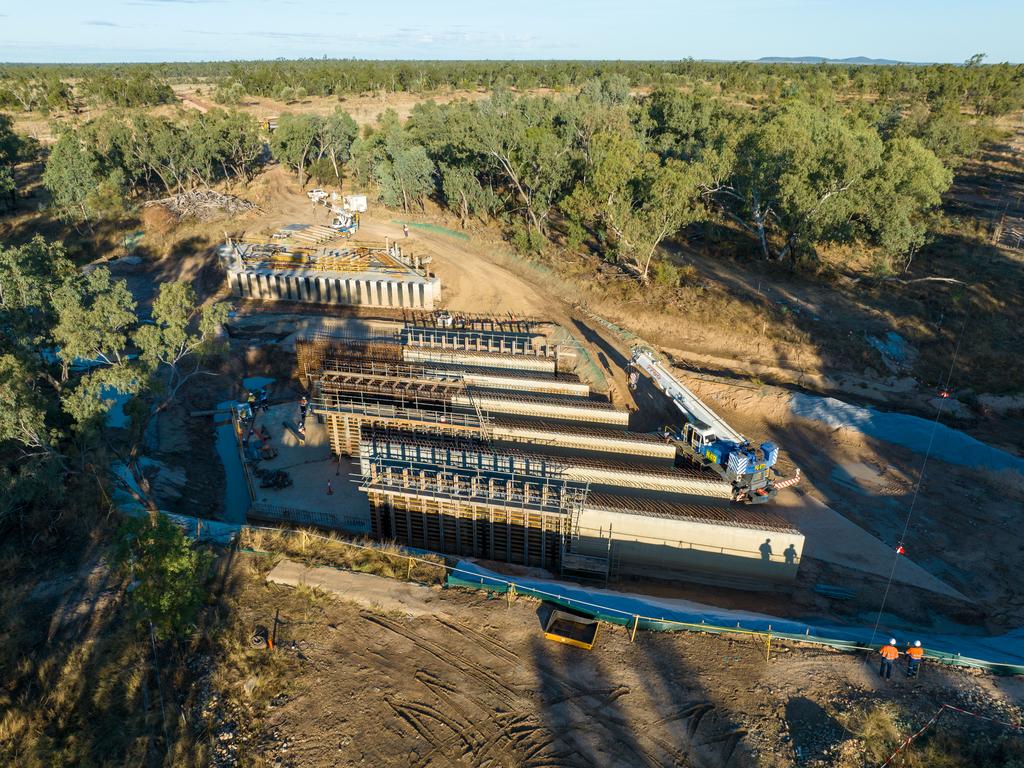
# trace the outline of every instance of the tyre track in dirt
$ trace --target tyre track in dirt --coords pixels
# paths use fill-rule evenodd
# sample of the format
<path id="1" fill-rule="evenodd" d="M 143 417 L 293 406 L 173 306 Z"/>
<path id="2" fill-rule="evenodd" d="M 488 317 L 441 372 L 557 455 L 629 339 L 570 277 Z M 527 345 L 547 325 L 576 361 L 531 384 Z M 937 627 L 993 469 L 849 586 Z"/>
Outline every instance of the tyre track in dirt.
<path id="1" fill-rule="evenodd" d="M 475 676 L 505 703 L 510 704 L 518 694 L 491 671 L 473 662 L 459 656 L 417 633 L 403 626 L 399 622 L 363 612 L 359 616 L 367 621 L 378 625 L 405 638 L 421 649 L 446 664 L 464 673 Z"/>
<path id="2" fill-rule="evenodd" d="M 501 642 L 483 632 L 469 626 L 449 616 L 442 615 L 434 617 L 438 622 L 452 630 L 482 644 L 483 649 L 503 660 L 517 665 L 521 664 L 521 657 Z"/>
<path id="3" fill-rule="evenodd" d="M 431 656 L 480 681 L 509 708 L 495 715 L 493 706 L 478 700 L 472 702 L 482 711 L 474 717 L 453 701 L 457 692 L 430 673 L 417 674 L 417 678 L 454 712 L 446 715 L 425 702 L 400 702 L 392 697 L 387 703 L 431 745 L 431 751 L 415 765 L 426 768 L 436 755 L 443 755 L 446 760 L 451 761 L 450 751 L 459 744 L 463 745 L 462 756 L 470 759 L 473 766 L 483 768 L 490 762 L 505 757 L 515 758 L 516 764 L 535 768 L 534 759 L 541 759 L 541 765 L 568 768 L 585 764 L 558 757 L 562 752 L 549 752 L 561 739 L 544 726 L 531 711 L 542 697 L 534 691 L 517 691 L 481 666 L 446 649 L 396 621 L 364 613 L 360 617 L 403 637 Z M 453 632 L 482 644 L 485 651 L 522 666 L 518 655 L 493 638 L 452 620 L 436 622 Z M 587 691 L 563 683 L 564 691 L 560 699 L 563 703 L 579 697 L 591 697 L 606 706 L 630 691 L 624 686 Z M 432 718 L 453 733 L 447 737 L 440 737 L 423 721 L 424 717 Z M 662 765 L 651 756 L 646 756 L 643 763 L 653 766 Z M 486 735 L 486 743 L 479 749 L 469 746 L 480 742 L 479 735 Z M 600 706 L 596 705 L 588 711 L 592 717 L 599 714 Z M 567 743 L 566 755 L 572 755 L 572 745 Z"/>
<path id="4" fill-rule="evenodd" d="M 562 689 L 564 695 L 546 702 L 550 707 L 562 702 L 571 703 L 592 721 L 600 723 L 604 729 L 610 731 L 609 725 L 631 730 L 637 740 L 649 743 L 669 757 L 672 765 L 723 768 L 734 765 L 741 752 L 739 746 L 746 734 L 744 730 L 735 728 L 727 718 L 723 718 L 715 704 L 705 700 L 696 700 L 683 705 L 670 715 L 632 725 L 628 718 L 607 709 L 608 704 L 629 693 L 629 688 L 624 686 L 614 689 L 603 702 L 591 692 L 578 690 L 574 685 L 549 671 L 552 683 Z M 682 727 L 682 732 L 670 731 L 675 740 L 684 742 L 680 746 L 655 731 L 660 726 L 668 726 L 678 722 Z M 655 758 L 649 765 L 666 765 Z M 642 752 L 640 756 L 646 759 L 651 754 Z"/>
<path id="5" fill-rule="evenodd" d="M 550 764 L 555 755 L 543 754 L 553 746 L 557 738 L 530 713 L 500 712 L 495 714 L 489 706 L 480 705 L 481 713 L 469 713 L 454 701 L 455 691 L 449 686 L 437 685 L 437 681 L 416 675 L 450 712 L 444 712 L 432 705 L 418 700 L 398 701 L 395 696 L 388 699 L 389 705 L 407 721 L 415 721 L 415 728 L 431 745 L 431 750 L 411 766 L 415 768 L 427 768 L 437 756 L 452 760 L 452 750 L 459 750 L 458 759 L 478 768 L 484 768 L 491 760 L 514 759 L 517 765 L 532 766 L 534 758 L 540 757 Z M 424 722 L 424 718 L 434 720 L 452 733 L 449 737 L 440 736 Z"/>
<path id="6" fill-rule="evenodd" d="M 520 701 L 528 700 L 488 670 L 450 651 L 392 620 L 361 613 L 362 618 L 398 634 L 440 661 L 480 681 L 510 709 L 495 715 L 491 704 L 466 696 L 481 712 L 472 714 L 456 701 L 457 690 L 425 670 L 420 670 L 415 676 L 450 712 L 443 712 L 434 705 L 418 700 L 401 700 L 392 696 L 386 698 L 388 705 L 423 738 L 431 745 L 431 750 L 414 765 L 425 768 L 437 758 L 452 762 L 451 750 L 459 748 L 459 760 L 469 759 L 472 766 L 484 768 L 494 759 L 505 765 L 503 758 L 513 758 L 516 765 L 531 766 L 533 757 L 542 757 L 545 765 L 557 765 L 563 768 L 574 768 L 573 764 L 561 764 L 550 754 L 545 754 L 556 739 L 531 713 L 523 711 Z M 519 663 L 519 656 L 496 640 L 449 618 L 437 623 L 482 645 L 484 649 L 507 662 Z M 424 720 L 431 720 L 451 732 L 450 736 L 440 736 Z"/>
<path id="7" fill-rule="evenodd" d="M 648 766 L 732 766 L 745 732 L 722 722 L 714 705 L 707 701 L 690 701 L 668 716 L 637 723 L 609 708 L 632 691 L 628 685 L 618 685 L 587 689 L 570 682 L 552 670 L 545 670 L 545 687 L 540 691 L 510 686 L 491 671 L 394 620 L 363 613 L 362 618 L 403 637 L 430 656 L 480 682 L 509 709 L 495 712 L 493 704 L 423 669 L 414 676 L 430 693 L 437 703 L 389 696 L 388 703 L 432 748 L 412 765 L 421 768 L 452 761 L 480 768 L 509 759 L 527 768 L 569 768 L 582 764 L 575 758 L 581 751 L 574 737 L 590 733 L 607 743 L 617 743 L 622 733 L 629 732 L 637 742 L 626 757 Z M 520 655 L 496 639 L 449 616 L 435 617 L 436 623 L 503 662 L 525 669 Z M 556 734 L 531 711 L 538 707 L 546 710 L 568 706 L 584 717 L 584 723 L 574 723 L 571 737 Z"/>

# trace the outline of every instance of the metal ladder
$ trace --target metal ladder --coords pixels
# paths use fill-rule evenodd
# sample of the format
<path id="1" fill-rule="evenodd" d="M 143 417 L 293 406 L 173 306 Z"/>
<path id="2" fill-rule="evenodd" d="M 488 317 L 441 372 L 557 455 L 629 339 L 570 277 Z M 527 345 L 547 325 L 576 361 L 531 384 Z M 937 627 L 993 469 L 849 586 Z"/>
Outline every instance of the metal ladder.
<path id="1" fill-rule="evenodd" d="M 490 421 L 489 416 L 485 415 L 473 393 L 472 388 L 466 385 L 463 378 L 463 383 L 464 391 L 472 406 L 477 417 L 480 427 L 481 439 L 490 440 L 492 436 L 490 426 Z"/>

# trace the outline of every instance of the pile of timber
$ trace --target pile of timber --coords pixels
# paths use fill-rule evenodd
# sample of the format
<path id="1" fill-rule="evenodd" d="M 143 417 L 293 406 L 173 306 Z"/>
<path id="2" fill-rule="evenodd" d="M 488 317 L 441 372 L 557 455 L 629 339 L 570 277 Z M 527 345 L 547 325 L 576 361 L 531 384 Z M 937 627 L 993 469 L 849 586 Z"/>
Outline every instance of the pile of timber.
<path id="1" fill-rule="evenodd" d="M 223 216 L 235 216 L 257 208 L 254 203 L 238 197 L 224 194 L 208 189 L 196 189 L 177 194 L 170 197 L 147 202 L 144 206 L 159 206 L 163 207 L 179 218 L 194 218 L 200 220 L 209 220 Z"/>

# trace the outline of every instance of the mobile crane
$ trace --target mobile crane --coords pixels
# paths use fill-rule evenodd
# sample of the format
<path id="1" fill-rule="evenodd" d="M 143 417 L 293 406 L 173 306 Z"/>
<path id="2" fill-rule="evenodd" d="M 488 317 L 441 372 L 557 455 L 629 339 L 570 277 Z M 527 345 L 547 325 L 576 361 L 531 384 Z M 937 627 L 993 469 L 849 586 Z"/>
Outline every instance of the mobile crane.
<path id="1" fill-rule="evenodd" d="M 762 503 L 774 497 L 781 488 L 795 484 L 799 479 L 799 468 L 794 477 L 779 481 L 774 480 L 772 470 L 778 459 L 779 449 L 774 443 L 764 442 L 755 449 L 749 440 L 730 426 L 662 365 L 651 350 L 644 347 L 636 347 L 632 350 L 631 367 L 648 375 L 656 387 L 668 397 L 685 418 L 681 429 L 666 427 L 665 436 L 673 441 L 682 452 L 698 463 L 712 470 L 733 486 L 733 501 L 748 503 Z M 635 375 L 630 375 L 631 387 L 635 382 Z"/>

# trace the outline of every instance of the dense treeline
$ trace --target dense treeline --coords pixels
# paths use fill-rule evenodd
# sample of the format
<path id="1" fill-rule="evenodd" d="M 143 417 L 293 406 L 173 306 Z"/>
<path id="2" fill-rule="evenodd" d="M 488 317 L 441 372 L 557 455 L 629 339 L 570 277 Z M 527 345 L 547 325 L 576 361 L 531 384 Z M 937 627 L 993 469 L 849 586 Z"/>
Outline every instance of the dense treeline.
<path id="1" fill-rule="evenodd" d="M 183 63 L 123 65 L 8 65 L 0 70 L 0 108 L 53 109 L 72 101 L 71 81 L 78 96 L 128 107 L 166 102 L 171 93 L 160 85 L 170 82 L 210 82 L 227 105 L 246 95 L 290 99 L 307 95 L 336 96 L 378 91 L 423 93 L 448 88 L 466 89 L 495 87 L 570 89 L 594 79 L 620 75 L 633 87 L 703 85 L 734 96 L 776 99 L 788 95 L 817 100 L 833 95 L 851 95 L 888 100 L 947 102 L 987 115 L 1003 114 L 1024 105 L 1024 66 L 1005 64 L 980 66 L 980 56 L 964 64 L 877 66 L 826 64 L 773 64 L 749 62 L 660 61 L 395 61 L 315 60 Z"/>
<path id="2" fill-rule="evenodd" d="M 126 200 L 138 194 L 171 194 L 228 179 L 248 180 L 262 162 L 263 144 L 254 118 L 243 114 L 212 110 L 206 114 L 193 113 L 183 120 L 174 121 L 138 113 L 122 115 L 112 113 L 64 131 L 50 152 L 43 178 L 61 215 L 71 221 L 90 222 L 123 206 Z"/>
<path id="3" fill-rule="evenodd" d="M 880 112 L 873 115 L 791 99 L 758 111 L 731 105 L 709 93 L 659 89 L 644 97 L 633 97 L 623 77 L 589 82 L 573 98 L 517 97 L 504 90 L 483 101 L 417 105 L 404 126 L 392 112 L 384 114 L 377 129 L 353 143 L 352 166 L 361 181 L 375 183 L 383 203 L 410 209 L 431 195 L 465 222 L 472 217 L 501 219 L 515 245 L 522 250 L 541 250 L 557 228 L 571 247 L 588 238 L 606 256 L 620 261 L 647 279 L 659 244 L 688 224 L 713 218 L 733 223 L 749 234 L 763 258 L 799 263 L 824 242 L 859 242 L 875 246 L 894 260 L 922 246 L 930 217 L 953 176 L 931 145 L 931 120 Z"/>
<path id="4" fill-rule="evenodd" d="M 978 144 L 976 124 L 940 99 L 904 110 L 889 102 L 823 103 L 789 96 L 755 109 L 728 101 L 708 89 L 659 88 L 640 96 L 632 94 L 627 78 L 617 75 L 585 82 L 574 95 L 522 97 L 502 88 L 485 100 L 418 104 L 405 124 L 389 111 L 362 137 L 348 113 L 282 115 L 269 142 L 273 157 L 295 171 L 301 186 L 312 176 L 340 184 L 347 164 L 361 183 L 372 185 L 385 205 L 411 210 L 430 196 L 466 223 L 472 218 L 499 220 L 517 249 L 540 252 L 554 235 L 575 249 L 584 241 L 648 279 L 659 244 L 690 223 L 711 219 L 727 222 L 748 233 L 763 258 L 800 263 L 826 242 L 860 243 L 876 247 L 893 262 L 912 253 L 925 242 L 930 214 L 951 182 L 951 167 Z M 111 113 L 65 131 L 49 155 L 44 180 L 64 217 L 89 223 L 137 195 L 167 194 L 228 179 L 248 179 L 265 159 L 255 119 L 243 114 L 217 110 L 176 121 L 140 113 Z"/>
<path id="5" fill-rule="evenodd" d="M 0 109 L 16 109 L 22 111 L 38 111 L 47 114 L 57 111 L 79 112 L 84 104 L 124 107 L 152 106 L 175 101 L 173 90 L 154 70 L 146 68 L 106 69 L 95 68 L 73 79 L 59 67 L 15 67 L 0 70 Z"/>
<path id="6" fill-rule="evenodd" d="M 50 83 L 79 74 L 74 91 L 89 99 L 122 107 L 171 99 L 168 78 L 207 78 L 224 100 L 237 101 L 243 92 L 301 98 L 306 94 L 335 95 L 359 90 L 494 86 L 491 97 L 478 102 L 420 103 L 404 125 L 393 113 L 384 113 L 375 128 L 359 138 L 356 123 L 340 108 L 327 115 L 283 114 L 268 142 L 273 158 L 294 170 L 302 186 L 309 178 L 340 183 L 347 164 L 362 183 L 374 185 L 384 204 L 409 210 L 431 197 L 466 222 L 473 217 L 498 220 L 520 250 L 541 250 L 554 235 L 573 248 L 585 242 L 648 278 L 658 245 L 690 223 L 714 218 L 747 233 L 763 258 L 799 263 L 827 242 L 873 245 L 893 263 L 925 243 L 930 214 L 951 182 L 951 170 L 989 134 L 992 116 L 1022 105 L 1023 68 L 1009 65 L 982 66 L 977 58 L 962 66 L 865 67 L 649 62 L 408 62 L 296 61 L 87 67 L 13 68 L 4 77 Z M 118 109 L 64 132 L 50 154 L 44 179 L 63 217 L 88 223 L 138 196 L 171 193 L 228 179 L 248 179 L 266 159 L 256 122 L 244 114 L 218 110 L 171 119 Z M 507 84 L 573 88 L 548 95 L 517 95 Z"/>

